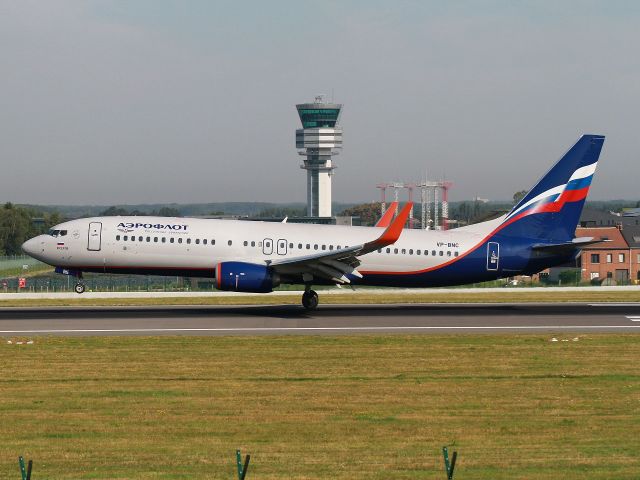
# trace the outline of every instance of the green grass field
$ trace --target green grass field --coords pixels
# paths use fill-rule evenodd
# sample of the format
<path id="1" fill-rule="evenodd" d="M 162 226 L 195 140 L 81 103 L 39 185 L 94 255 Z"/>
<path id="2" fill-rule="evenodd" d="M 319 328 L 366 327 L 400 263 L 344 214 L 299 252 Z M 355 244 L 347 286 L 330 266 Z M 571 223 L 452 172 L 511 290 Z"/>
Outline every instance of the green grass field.
<path id="1" fill-rule="evenodd" d="M 640 335 L 615 335 L 557 336 L 570 341 L 549 342 L 552 335 L 492 336 L 390 336 L 274 337 L 35 338 L 33 345 L 8 344 L 5 338 L 0 345 L 0 419 L 0 479 L 19 478 L 17 455 L 35 459 L 34 479 L 235 479 L 235 448 L 253 456 L 248 479 L 444 479 L 440 447 L 452 443 L 459 452 L 456 479 L 639 479 L 640 471 Z"/>

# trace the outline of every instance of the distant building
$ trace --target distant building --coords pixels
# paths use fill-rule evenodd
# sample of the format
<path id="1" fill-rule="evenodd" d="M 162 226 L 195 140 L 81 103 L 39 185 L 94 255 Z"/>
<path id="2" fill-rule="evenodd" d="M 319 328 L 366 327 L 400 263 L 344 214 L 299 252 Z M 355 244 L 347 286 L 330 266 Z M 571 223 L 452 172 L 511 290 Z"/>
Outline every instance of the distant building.
<path id="1" fill-rule="evenodd" d="M 585 206 L 582 212 L 579 223 L 581 227 L 594 227 L 617 226 L 640 225 L 640 215 L 633 214 L 633 212 L 628 215 L 625 213 L 621 214 L 617 214 L 610 212 L 606 212 Z M 631 209 L 634 211 L 639 209 Z"/>

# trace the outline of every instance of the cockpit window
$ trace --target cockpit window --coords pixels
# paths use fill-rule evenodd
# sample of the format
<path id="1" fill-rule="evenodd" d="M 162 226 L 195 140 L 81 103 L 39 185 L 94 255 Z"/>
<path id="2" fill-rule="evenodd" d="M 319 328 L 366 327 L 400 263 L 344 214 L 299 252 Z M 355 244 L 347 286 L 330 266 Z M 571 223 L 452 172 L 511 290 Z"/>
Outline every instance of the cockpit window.
<path id="1" fill-rule="evenodd" d="M 68 230 L 62 230 L 52 229 L 47 233 L 53 237 L 57 237 L 66 236 L 68 232 L 66 231 Z"/>

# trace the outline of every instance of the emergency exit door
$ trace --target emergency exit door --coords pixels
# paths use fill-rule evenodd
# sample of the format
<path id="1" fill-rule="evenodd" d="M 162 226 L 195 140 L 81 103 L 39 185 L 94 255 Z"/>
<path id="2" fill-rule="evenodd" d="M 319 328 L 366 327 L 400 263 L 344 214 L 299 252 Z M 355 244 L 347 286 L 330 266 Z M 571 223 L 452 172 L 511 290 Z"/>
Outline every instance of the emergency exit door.
<path id="1" fill-rule="evenodd" d="M 101 222 L 92 222 L 89 224 L 88 239 L 88 250 L 93 251 L 101 251 L 101 232 L 102 226 Z"/>

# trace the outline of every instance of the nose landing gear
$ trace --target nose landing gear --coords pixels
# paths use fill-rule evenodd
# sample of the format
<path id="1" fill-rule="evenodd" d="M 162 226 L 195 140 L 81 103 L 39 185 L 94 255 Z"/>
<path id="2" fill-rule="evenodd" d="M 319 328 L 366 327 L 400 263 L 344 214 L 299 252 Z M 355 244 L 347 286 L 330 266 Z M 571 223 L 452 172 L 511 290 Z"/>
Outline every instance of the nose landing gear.
<path id="1" fill-rule="evenodd" d="M 305 291 L 302 296 L 302 303 L 303 307 L 307 310 L 315 310 L 317 307 L 319 302 L 318 295 L 314 290 L 312 290 L 310 285 L 305 286 Z"/>
<path id="2" fill-rule="evenodd" d="M 78 272 L 77 276 L 77 280 L 78 280 L 75 286 L 74 285 L 74 289 L 77 294 L 81 294 L 85 292 L 85 286 L 82 280 L 83 279 L 82 272 Z"/>

